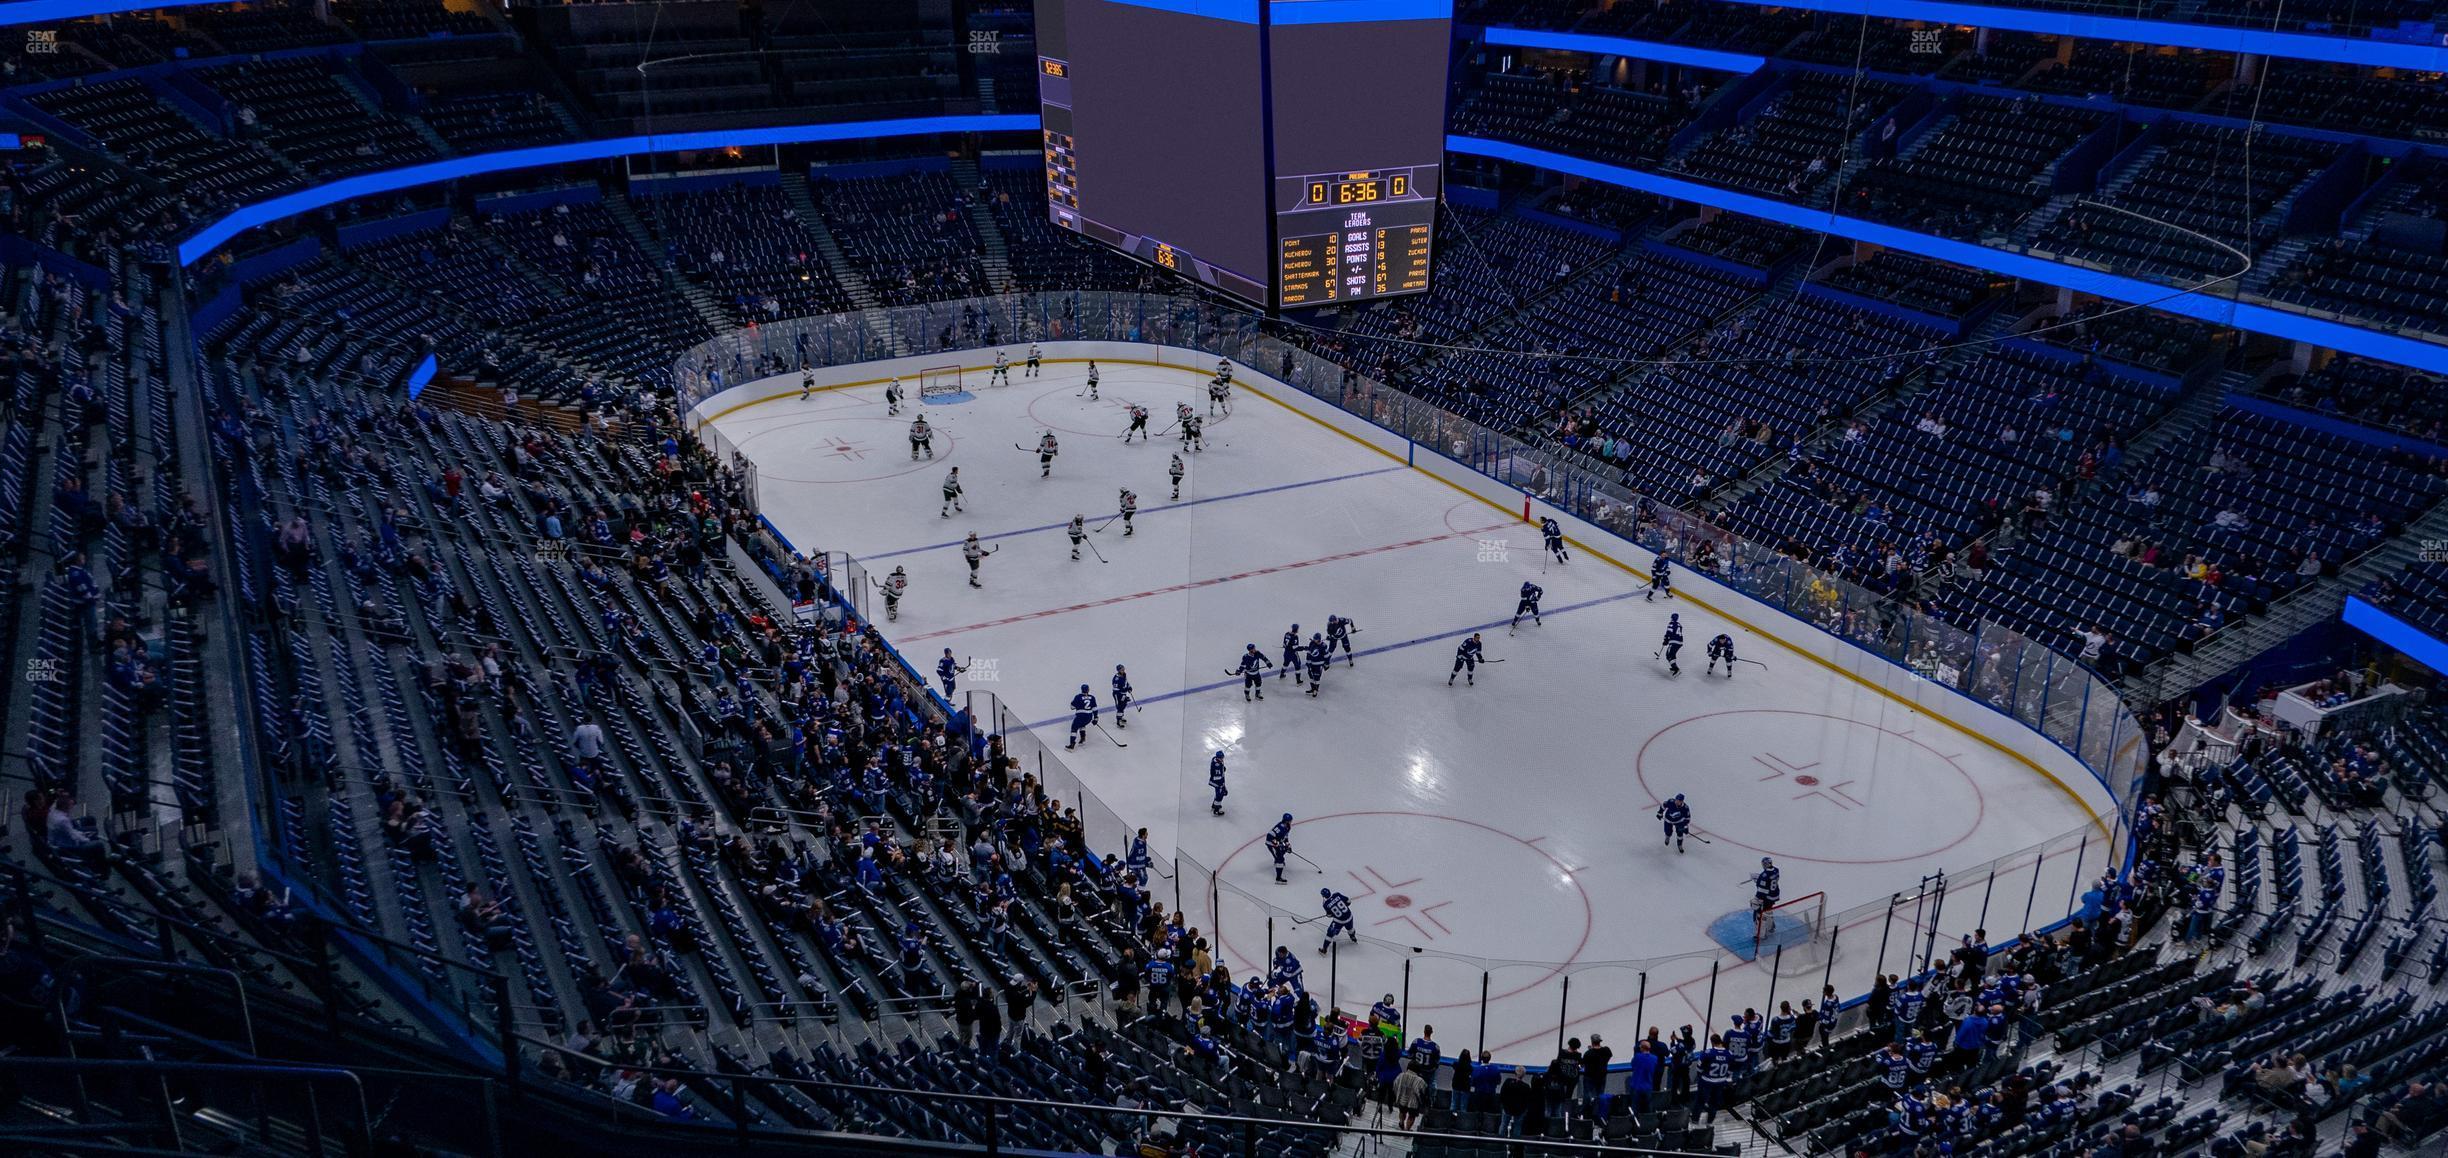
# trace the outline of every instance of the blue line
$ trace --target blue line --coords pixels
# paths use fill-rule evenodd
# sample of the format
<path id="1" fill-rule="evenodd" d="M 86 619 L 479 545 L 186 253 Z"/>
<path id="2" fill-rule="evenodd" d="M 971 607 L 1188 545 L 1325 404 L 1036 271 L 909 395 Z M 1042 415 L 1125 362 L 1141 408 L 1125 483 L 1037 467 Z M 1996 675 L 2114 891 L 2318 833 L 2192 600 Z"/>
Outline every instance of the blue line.
<path id="1" fill-rule="evenodd" d="M 1212 503 L 1268 494 L 1406 470 L 1408 466 L 1395 466 L 1348 474 L 1321 478 L 1151 507 L 1141 512 L 1142 516 Z M 869 562 L 961 546 L 966 539 L 904 549 L 863 557 L 863 561 Z M 986 542 L 1068 527 L 1068 521 L 1056 523 L 980 536 L 980 542 Z M 1100 512 L 1100 516 L 1114 512 Z"/>
<path id="2" fill-rule="evenodd" d="M 1509 619 L 1459 628 L 1358 651 L 1354 655 L 1377 655 L 1510 625 Z M 1226 679 L 1147 697 L 1133 697 L 1131 704 L 1134 708 L 1238 685 L 1242 678 L 1236 675 Z M 1624 600 L 1641 593 L 1645 588 L 1637 589 L 1564 606 L 1542 613 L 1560 615 Z M 1068 714 L 1025 725 L 1033 729 L 1069 724 Z"/>

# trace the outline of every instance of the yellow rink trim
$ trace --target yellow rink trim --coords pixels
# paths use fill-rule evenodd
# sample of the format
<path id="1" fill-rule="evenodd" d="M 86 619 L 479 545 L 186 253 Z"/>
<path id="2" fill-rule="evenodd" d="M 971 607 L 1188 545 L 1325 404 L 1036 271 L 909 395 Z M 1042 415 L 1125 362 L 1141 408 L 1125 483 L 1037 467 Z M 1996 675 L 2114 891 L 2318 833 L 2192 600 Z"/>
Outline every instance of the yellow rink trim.
<path id="1" fill-rule="evenodd" d="M 1943 712 L 1921 706 L 1872 681 L 1743 618 L 1695 596 L 1682 594 L 1679 598 L 1774 642 L 1796 655 L 1915 712 L 1927 714 L 2022 765 L 2057 787 L 2105 838 L 2114 836 L 2097 812 L 2065 782 L 2037 762 Z M 1249 382 L 1236 380 L 1233 387 L 1265 400 L 1381 456 L 1387 457 L 1511 518 L 1520 514 L 1448 479 L 1424 470 L 1363 438 L 1274 397 Z M 1107 365 L 1151 367 L 1206 377 L 1208 370 L 1147 359 L 1111 358 L 1046 358 L 1041 365 L 1097 361 Z M 1647 583 L 1651 576 L 1645 571 L 1569 535 L 1566 542 Z M 789 390 L 733 405 L 699 422 L 700 427 L 749 407 L 787 398 L 797 399 L 798 390 Z M 889 376 L 818 386 L 812 393 L 882 384 L 892 380 Z M 979 369 L 991 372 L 991 362 Z M 972 369 L 963 365 L 964 378 Z"/>

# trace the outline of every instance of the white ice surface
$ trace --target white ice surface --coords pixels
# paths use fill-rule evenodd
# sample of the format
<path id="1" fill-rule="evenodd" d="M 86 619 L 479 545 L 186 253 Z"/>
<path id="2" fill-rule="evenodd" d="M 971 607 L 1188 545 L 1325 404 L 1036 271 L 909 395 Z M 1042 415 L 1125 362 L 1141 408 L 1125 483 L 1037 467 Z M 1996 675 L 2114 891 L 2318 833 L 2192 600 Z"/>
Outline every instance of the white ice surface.
<path id="1" fill-rule="evenodd" d="M 1982 918 L 1997 942 L 2018 933 L 2027 909 L 2060 916 L 2075 882 L 2075 843 L 1983 876 L 1960 871 L 2082 827 L 2090 813 L 2054 783 L 1987 744 L 1685 601 L 1644 603 L 1639 578 L 1594 557 L 1548 561 L 1533 526 L 1273 403 L 1240 391 L 1172 502 L 1164 467 L 1177 442 L 1121 443 L 1126 400 L 1147 405 L 1162 429 L 1180 400 L 1206 411 L 1202 378 L 1175 368 L 1106 364 L 1099 402 L 1082 398 L 1083 367 L 1057 363 L 1001 389 L 970 373 L 974 401 L 886 412 L 878 386 L 784 396 L 723 415 L 714 425 L 758 464 L 763 511 L 798 547 L 850 552 L 877 575 L 906 566 L 912 590 L 886 634 L 922 672 L 947 648 L 1058 749 L 1078 684 L 1106 699 L 1113 665 L 1127 663 L 1140 700 L 1128 722 L 1062 759 L 1115 814 L 1222 877 L 1219 906 L 1195 866 L 1181 872 L 1184 907 L 1239 973 L 1265 957 L 1267 916 L 1237 888 L 1305 918 L 1325 883 L 1352 895 L 1367 945 L 1338 949 L 1335 995 L 1349 1007 L 1398 988 L 1409 957 L 1412 1022 L 1438 1022 L 1447 1052 L 1483 1042 L 1507 1060 L 1543 1061 L 1560 1021 L 1629 1041 L 1637 1009 L 1653 1025 L 1698 1022 L 1715 945 L 1706 927 L 1748 901 L 1747 876 L 1768 853 L 1783 867 L 1786 898 L 1824 891 L 1829 913 L 1918 889 L 1923 873 L 1957 871 L 1938 951 Z M 1271 676 L 1264 703 L 1248 703 L 1227 671 L 1246 642 L 1276 659 L 1287 626 L 1318 632 L 1331 611 L 1358 622 L 1356 665 L 1335 664 L 1319 697 Z M 1916 928 L 1909 899 L 1887 938 L 1879 920 L 1845 929 L 1836 982 L 1847 996 L 1866 988 L 1877 940 L 1892 972 Z M 1075 512 L 1103 522 L 1125 485 L 1141 498 L 1135 535 L 1112 523 L 1074 563 L 1061 528 Z M 1663 849 L 1653 809 L 1671 793 L 1685 792 L 1710 843 Z M 1276 886 L 1257 837 L 1285 810 L 1299 817 L 1290 883 Z M 1765 998 L 1768 970 L 1726 959 L 1716 1018 Z M 1446 686 L 1456 641 L 1477 629 L 1492 660 L 1472 686 Z M 1315 989 L 1329 973 L 1309 926 L 1278 916 L 1274 936 L 1303 953 Z M 1732 679 L 1703 675 L 1705 641 L 1730 630 L 1746 663 Z M 1651 657 L 1670 613 L 1681 613 L 1688 638 L 1679 678 Z M 1506 628 L 1523 579 L 1545 586 L 1546 624 Z M 972 529 L 991 547 L 982 590 L 969 589 L 957 542 Z M 1227 815 L 1209 816 L 1206 763 L 1221 748 L 1231 768 Z M 937 427 L 935 460 L 909 461 L 906 424 L 921 412 Z M 1019 448 L 1050 427 L 1063 442 L 1051 479 Z M 967 488 L 966 514 L 939 518 L 939 483 L 957 465 Z M 1788 966 L 1778 1000 L 1817 996 L 1821 972 Z M 1470 957 L 1575 965 L 1569 996 L 1550 964 L 1488 967 Z M 1677 956 L 1651 965 L 1644 999 L 1638 969 L 1588 966 Z M 1492 1001 L 1479 1027 L 1482 972 Z"/>

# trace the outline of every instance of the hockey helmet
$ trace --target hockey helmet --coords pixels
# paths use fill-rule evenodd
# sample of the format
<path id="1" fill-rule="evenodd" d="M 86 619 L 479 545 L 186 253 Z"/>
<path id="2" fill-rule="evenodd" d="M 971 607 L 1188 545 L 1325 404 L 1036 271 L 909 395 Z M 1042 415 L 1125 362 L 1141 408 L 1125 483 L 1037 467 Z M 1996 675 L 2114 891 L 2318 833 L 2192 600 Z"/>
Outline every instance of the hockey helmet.
<path id="1" fill-rule="evenodd" d="M 1333 894 L 1332 888 L 1321 888 L 1320 892 L 1321 898 L 1331 898 Z"/>
<path id="2" fill-rule="evenodd" d="M 1287 812 L 1282 814 L 1281 820 L 1287 822 L 1294 820 L 1293 814 Z"/>
<path id="3" fill-rule="evenodd" d="M 1084 683 L 1080 685 L 1079 690 L 1083 693 L 1088 693 L 1090 690 L 1090 685 Z"/>

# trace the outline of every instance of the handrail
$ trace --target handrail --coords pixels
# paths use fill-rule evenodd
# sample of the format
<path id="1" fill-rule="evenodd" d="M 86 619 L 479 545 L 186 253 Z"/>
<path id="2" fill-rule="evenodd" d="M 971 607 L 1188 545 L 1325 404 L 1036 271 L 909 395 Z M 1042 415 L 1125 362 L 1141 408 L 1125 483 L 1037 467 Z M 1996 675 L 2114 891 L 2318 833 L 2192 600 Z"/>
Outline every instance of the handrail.
<path id="1" fill-rule="evenodd" d="M 747 1084 L 932 1100 L 989 1107 L 1006 1107 L 1084 1115 L 1109 1115 L 1210 1124 L 1235 1128 L 1247 1134 L 1280 1129 L 1359 1134 L 1376 1137 L 1483 1147 L 1493 1145 L 1528 1145 L 1547 1150 L 1592 1154 L 1682 1155 L 1686 1152 L 1545 1138 L 1521 1139 L 1364 1126 L 1353 1123 L 1339 1125 L 1306 1119 L 1269 1119 L 1182 1110 L 1159 1110 L 872 1085 L 751 1073 L 730 1074 L 656 1066 L 651 1069 L 656 1076 L 732 1086 Z M 520 1035 L 521 1041 L 607 1069 L 625 1068 L 625 1063 Z M 998 1153 L 1001 1147 L 990 1137 L 985 1152 Z"/>
<path id="2" fill-rule="evenodd" d="M 242 978 L 235 970 L 197 964 L 116 956 L 95 956 L 77 959 L 69 967 L 70 973 L 80 973 L 89 966 L 103 965 L 135 971 L 186 974 L 204 974 L 227 978 L 237 995 L 239 1010 L 246 1037 L 248 1054 L 260 1054 L 249 1000 Z"/>
<path id="3" fill-rule="evenodd" d="M 345 1082 L 355 1093 L 358 1109 L 355 1130 L 360 1153 L 370 1153 L 373 1140 L 372 1117 L 362 1078 L 350 1070 L 331 1067 L 285 1064 L 246 1064 L 167 1061 L 144 1059 L 87 1059 L 0 1055 L 0 1071 L 64 1072 L 77 1075 L 115 1072 L 151 1075 L 184 1074 L 202 1076 L 244 1076 L 260 1079 L 294 1080 L 309 1085 L 318 1082 Z"/>

